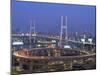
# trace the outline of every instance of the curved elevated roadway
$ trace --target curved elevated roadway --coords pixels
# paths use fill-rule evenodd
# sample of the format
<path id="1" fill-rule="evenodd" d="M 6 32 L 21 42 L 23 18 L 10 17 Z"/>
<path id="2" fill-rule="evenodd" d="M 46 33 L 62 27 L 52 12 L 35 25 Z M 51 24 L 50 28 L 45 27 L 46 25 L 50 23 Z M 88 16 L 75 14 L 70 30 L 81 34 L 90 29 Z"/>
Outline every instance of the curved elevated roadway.
<path id="1" fill-rule="evenodd" d="M 95 52 L 94 54 L 89 54 L 85 53 L 87 54 L 78 55 L 74 56 L 76 55 L 72 56 L 35 56 L 21 53 L 20 51 L 23 51 L 21 50 L 17 51 L 14 51 L 13 55 L 19 58 L 27 59 L 36 60 L 46 60 L 44 61 L 48 60 L 46 61 L 51 60 L 71 60 L 82 59 L 93 58 L 97 57 L 96 56 Z M 38 47 L 37 49 L 39 49 Z M 41 49 L 41 48 L 40 47 L 40 49 Z M 43 48 L 42 47 L 42 49 L 43 49 Z M 48 48 L 47 47 L 47 49 L 48 49 Z M 36 49 L 35 48 L 35 50 L 36 50 Z"/>

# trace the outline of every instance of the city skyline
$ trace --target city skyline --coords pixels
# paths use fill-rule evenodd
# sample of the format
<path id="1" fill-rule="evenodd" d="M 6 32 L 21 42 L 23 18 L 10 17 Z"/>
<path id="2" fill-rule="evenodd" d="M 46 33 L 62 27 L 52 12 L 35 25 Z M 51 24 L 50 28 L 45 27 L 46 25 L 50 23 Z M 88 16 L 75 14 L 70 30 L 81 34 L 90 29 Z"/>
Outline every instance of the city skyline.
<path id="1" fill-rule="evenodd" d="M 11 67 L 12 74 L 29 74 L 34 73 L 53 72 L 68 71 L 85 70 L 89 70 L 96 69 L 96 27 L 96 7 L 94 6 L 84 5 L 64 4 L 51 3 L 33 2 L 22 2 L 13 0 L 12 2 L 11 15 L 11 20 L 12 22 L 11 29 L 12 34 L 11 39 L 11 44 L 12 60 Z"/>
<path id="2" fill-rule="evenodd" d="M 91 6 L 87 5 L 88 6 L 80 5 L 64 4 L 47 3 L 31 2 L 19 2 L 13 1 L 12 8 L 12 29 L 14 30 L 18 29 L 22 31 L 20 32 L 28 32 L 29 30 L 30 20 L 35 20 L 36 26 L 36 31 L 39 32 L 44 32 L 59 33 L 60 31 L 61 20 L 60 19 L 61 16 L 67 16 L 68 18 L 68 33 L 71 32 L 84 32 L 93 33 L 91 34 L 95 35 L 95 30 L 96 22 L 95 24 L 96 15 L 95 17 L 96 10 L 95 6 Z"/>

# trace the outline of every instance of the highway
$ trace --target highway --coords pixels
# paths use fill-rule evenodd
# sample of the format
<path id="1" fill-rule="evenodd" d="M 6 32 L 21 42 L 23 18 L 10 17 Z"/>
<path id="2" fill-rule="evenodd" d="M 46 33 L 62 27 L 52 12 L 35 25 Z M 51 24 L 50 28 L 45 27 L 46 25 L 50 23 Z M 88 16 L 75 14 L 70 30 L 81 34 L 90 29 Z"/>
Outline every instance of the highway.
<path id="1" fill-rule="evenodd" d="M 32 34 L 32 37 L 37 37 L 46 38 L 58 40 L 60 39 L 60 36 L 54 35 L 50 35 L 38 34 Z M 21 34 L 12 34 L 12 37 L 29 37 L 30 35 L 31 34 L 25 33 L 26 34 L 23 33 Z M 76 43 L 83 43 L 81 41 L 77 41 L 72 39 L 68 39 L 68 41 Z M 95 45 L 94 43 L 85 42 L 84 44 Z"/>
<path id="2" fill-rule="evenodd" d="M 79 55 L 75 56 L 56 56 L 58 57 L 50 56 L 37 56 L 23 55 L 18 53 L 18 51 L 16 51 L 12 54 L 15 56 L 19 58 L 27 59 L 36 60 L 48 60 L 46 61 L 51 60 L 74 60 L 81 59 L 94 58 L 96 57 L 96 54 L 95 53 L 93 54 Z"/>

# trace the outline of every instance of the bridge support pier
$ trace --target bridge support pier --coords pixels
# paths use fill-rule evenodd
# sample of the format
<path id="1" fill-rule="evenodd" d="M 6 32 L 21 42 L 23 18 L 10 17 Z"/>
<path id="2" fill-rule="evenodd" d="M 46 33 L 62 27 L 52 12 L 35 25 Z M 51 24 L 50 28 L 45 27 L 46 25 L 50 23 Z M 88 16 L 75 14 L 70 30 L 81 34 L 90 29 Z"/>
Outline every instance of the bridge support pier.
<path id="1" fill-rule="evenodd" d="M 72 70 L 73 62 L 71 59 L 70 66 L 71 71 Z"/>
<path id="2" fill-rule="evenodd" d="M 33 71 L 33 61 L 30 61 L 30 66 L 29 64 L 30 68 L 29 66 L 30 71 Z"/>
<path id="3" fill-rule="evenodd" d="M 62 56 L 60 54 L 60 50 L 58 50 L 54 49 L 54 56 L 57 57 Z"/>
<path id="4" fill-rule="evenodd" d="M 16 68 L 17 71 L 22 71 L 23 69 L 23 63 L 21 62 L 19 62 L 19 66 L 17 67 Z"/>

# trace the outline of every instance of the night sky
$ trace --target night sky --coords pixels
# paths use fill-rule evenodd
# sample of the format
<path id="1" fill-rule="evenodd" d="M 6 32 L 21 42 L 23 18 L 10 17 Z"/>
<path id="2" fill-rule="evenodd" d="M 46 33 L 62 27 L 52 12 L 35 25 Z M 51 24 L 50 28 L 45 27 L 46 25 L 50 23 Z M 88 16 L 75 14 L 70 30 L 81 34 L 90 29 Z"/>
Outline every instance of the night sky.
<path id="1" fill-rule="evenodd" d="M 14 30 L 14 31 L 18 30 L 22 32 L 29 32 L 30 19 L 31 20 L 35 20 L 36 24 L 36 31 L 39 32 L 44 32 L 59 33 L 60 31 L 60 25 L 61 25 L 60 21 L 60 17 L 63 16 L 67 16 L 68 18 L 68 30 L 69 34 L 71 32 L 84 32 L 93 33 L 91 34 L 95 35 L 96 17 L 96 8 L 95 6 L 83 5 L 64 4 L 45 3 L 33 2 L 20 2 L 13 0 L 12 1 L 11 16 L 12 26 L 12 30 Z"/>

